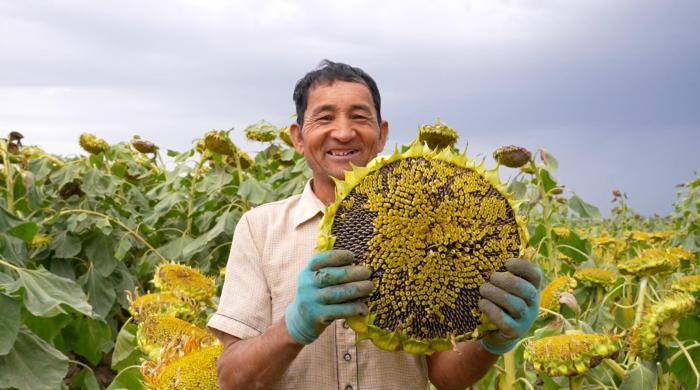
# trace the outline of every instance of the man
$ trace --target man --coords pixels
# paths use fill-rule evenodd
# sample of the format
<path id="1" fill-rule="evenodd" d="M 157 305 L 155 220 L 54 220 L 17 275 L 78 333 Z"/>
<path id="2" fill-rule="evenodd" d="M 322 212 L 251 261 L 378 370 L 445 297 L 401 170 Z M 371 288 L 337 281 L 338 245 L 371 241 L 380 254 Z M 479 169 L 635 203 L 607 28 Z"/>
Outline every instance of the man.
<path id="1" fill-rule="evenodd" d="M 500 355 L 511 349 L 532 324 L 539 306 L 540 271 L 525 260 L 512 259 L 505 263 L 510 273 L 495 273 L 481 289 L 482 299 L 478 305 L 499 328 L 480 341 L 458 343 L 456 350 L 437 353 L 427 357 L 379 350 L 368 340 L 357 343 L 354 333 L 342 319 L 367 313 L 367 306 L 360 300 L 371 293 L 373 286 L 368 268 L 353 265 L 352 253 L 345 251 L 313 253 L 320 220 L 326 205 L 334 201 L 334 184 L 332 177 L 341 178 L 350 165 L 364 166 L 384 148 L 389 128 L 387 121 L 381 119 L 380 94 L 374 81 L 361 69 L 325 60 L 319 69 L 310 72 L 297 83 L 294 93 L 298 121 L 290 127 L 294 147 L 304 156 L 314 175 L 301 195 L 255 208 L 244 214 L 236 227 L 219 309 L 209 322 L 225 346 L 218 364 L 221 389 L 258 388 L 320 389 L 426 389 L 428 379 L 440 389 L 463 389 L 484 375 Z"/>

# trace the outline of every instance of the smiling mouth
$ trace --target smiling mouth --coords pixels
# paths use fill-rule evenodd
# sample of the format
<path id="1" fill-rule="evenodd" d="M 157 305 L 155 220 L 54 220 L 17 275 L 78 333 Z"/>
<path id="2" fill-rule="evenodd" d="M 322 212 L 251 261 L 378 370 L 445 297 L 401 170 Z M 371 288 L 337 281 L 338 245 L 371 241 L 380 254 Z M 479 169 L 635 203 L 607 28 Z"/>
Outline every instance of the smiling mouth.
<path id="1" fill-rule="evenodd" d="M 355 150 L 346 150 L 342 151 L 332 150 L 325 153 L 328 154 L 328 155 L 338 157 L 348 156 L 356 154 L 359 151 Z"/>

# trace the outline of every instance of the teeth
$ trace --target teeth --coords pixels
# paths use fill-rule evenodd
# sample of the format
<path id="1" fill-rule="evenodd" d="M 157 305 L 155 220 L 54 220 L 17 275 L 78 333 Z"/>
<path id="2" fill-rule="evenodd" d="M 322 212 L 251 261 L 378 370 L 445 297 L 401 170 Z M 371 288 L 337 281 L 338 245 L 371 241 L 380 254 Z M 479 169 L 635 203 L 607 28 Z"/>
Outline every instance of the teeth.
<path id="1" fill-rule="evenodd" d="M 328 153 L 334 156 L 346 156 L 354 153 L 354 151 L 347 151 L 343 152 L 335 151 L 331 151 Z"/>

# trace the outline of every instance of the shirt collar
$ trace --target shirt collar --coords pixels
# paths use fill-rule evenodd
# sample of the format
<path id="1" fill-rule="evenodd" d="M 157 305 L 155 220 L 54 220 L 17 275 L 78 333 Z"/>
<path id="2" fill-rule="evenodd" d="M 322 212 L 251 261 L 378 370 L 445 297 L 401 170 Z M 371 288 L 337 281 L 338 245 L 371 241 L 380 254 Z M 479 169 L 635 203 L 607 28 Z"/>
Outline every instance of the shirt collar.
<path id="1" fill-rule="evenodd" d="M 313 191 L 311 183 L 312 180 L 308 180 L 306 184 L 299 200 L 299 202 L 294 212 L 293 223 L 295 228 L 315 217 L 319 213 L 324 213 L 326 208 L 326 207 Z"/>

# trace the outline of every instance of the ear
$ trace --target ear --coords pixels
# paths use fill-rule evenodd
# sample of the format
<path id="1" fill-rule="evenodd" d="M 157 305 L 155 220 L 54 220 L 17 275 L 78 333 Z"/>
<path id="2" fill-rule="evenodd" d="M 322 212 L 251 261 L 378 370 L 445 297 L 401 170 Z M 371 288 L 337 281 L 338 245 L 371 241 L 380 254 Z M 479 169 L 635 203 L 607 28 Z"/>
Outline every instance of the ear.
<path id="1" fill-rule="evenodd" d="M 389 129 L 389 125 L 387 121 L 386 120 L 382 120 L 380 127 L 379 141 L 377 145 L 378 151 L 377 149 L 377 154 L 382 152 L 383 151 L 388 138 Z"/>
<path id="2" fill-rule="evenodd" d="M 304 154 L 303 141 L 301 131 L 302 130 L 298 123 L 296 122 L 290 125 L 290 133 L 293 144 L 298 153 L 302 155 Z"/>

